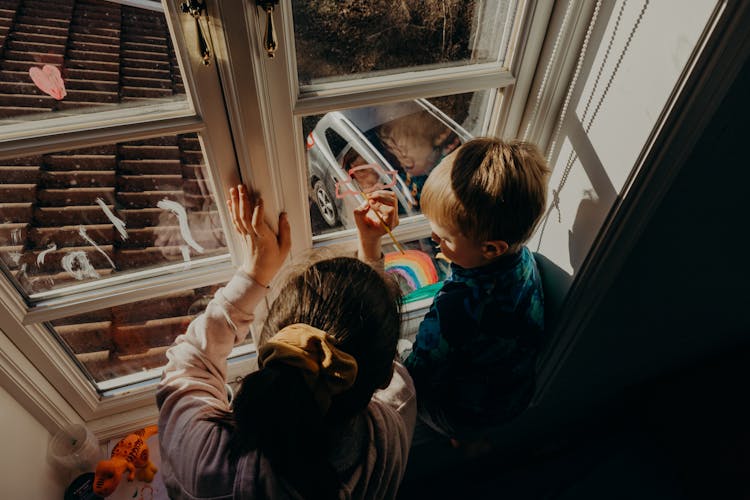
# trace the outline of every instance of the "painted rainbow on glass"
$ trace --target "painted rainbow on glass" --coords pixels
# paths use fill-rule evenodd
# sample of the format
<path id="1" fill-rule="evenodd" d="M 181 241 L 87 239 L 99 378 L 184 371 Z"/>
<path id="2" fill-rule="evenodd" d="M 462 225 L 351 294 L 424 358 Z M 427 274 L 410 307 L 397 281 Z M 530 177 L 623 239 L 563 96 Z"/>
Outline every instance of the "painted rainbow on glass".
<path id="1" fill-rule="evenodd" d="M 384 258 L 385 271 L 400 276 L 414 290 L 439 282 L 436 268 L 429 255 L 424 252 L 412 249 L 407 249 L 405 253 L 395 252 L 386 254 Z"/>

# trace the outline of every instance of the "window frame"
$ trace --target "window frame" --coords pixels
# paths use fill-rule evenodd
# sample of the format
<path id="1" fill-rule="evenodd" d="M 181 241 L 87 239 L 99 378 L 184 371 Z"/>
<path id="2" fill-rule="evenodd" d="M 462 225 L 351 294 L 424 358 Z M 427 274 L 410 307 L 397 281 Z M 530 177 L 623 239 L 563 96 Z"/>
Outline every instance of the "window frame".
<path id="1" fill-rule="evenodd" d="M 268 58 L 262 47 L 266 14 L 252 2 L 226 0 L 213 7 L 214 15 L 222 20 L 224 39 L 222 45 L 227 51 L 221 58 L 220 68 L 229 99 L 235 101 L 229 114 L 233 129 L 243 145 L 238 147 L 240 166 L 243 176 L 264 194 L 269 213 L 286 211 L 293 228 L 293 262 L 316 246 L 339 244 L 353 252 L 356 247 L 356 232 L 347 230 L 316 237 L 314 245 L 307 201 L 307 165 L 301 123 L 302 115 L 319 114 L 336 110 L 418 98 L 485 90 L 498 93 L 494 106 L 486 111 L 487 134 L 496 133 L 502 127 L 520 123 L 521 115 L 552 10 L 552 3 L 534 0 L 520 1 L 517 8 L 518 20 L 510 37 L 511 56 L 502 64 L 498 62 L 399 73 L 298 88 L 291 0 L 282 0 L 273 14 L 279 42 L 274 58 Z M 429 236 L 428 225 L 421 216 L 403 219 L 393 234 L 400 239 Z M 498 90 L 511 88 L 518 87 L 504 95 Z M 250 64 L 237 64 L 233 61 L 250 61 Z M 515 131 L 507 130 L 506 135 L 514 135 Z M 247 43 L 236 43 L 243 38 Z"/>
<path id="2" fill-rule="evenodd" d="M 44 321 L 145 299 L 190 288 L 215 284 L 229 279 L 234 272 L 241 249 L 239 240 L 228 229 L 225 233 L 228 254 L 195 262 L 190 271 L 174 266 L 135 272 L 111 281 L 79 286 L 80 291 L 68 293 L 63 290 L 33 304 L 6 278 L 0 280 L 0 384 L 16 396 L 25 408 L 51 430 L 71 422 L 86 422 L 100 439 L 116 436 L 140 421 L 155 421 L 154 377 L 126 388 L 100 393 L 68 352 L 47 329 Z M 182 133 L 198 132 L 209 176 L 214 187 L 219 215 L 225 228 L 229 228 L 225 194 L 227 188 L 239 182 L 239 172 L 231 132 L 224 108 L 212 104 L 224 100 L 215 60 L 208 66 L 203 65 L 200 55 L 192 48 L 197 46 L 194 19 L 180 11 L 180 0 L 161 2 L 177 56 L 180 62 L 183 80 L 192 102 L 192 114 L 151 119 L 138 123 L 111 123 L 106 126 L 93 119 L 89 129 L 69 128 L 58 133 L 41 128 L 36 136 L 0 140 L 0 159 L 11 158 Z M 230 364 L 229 376 L 234 377 L 243 372 L 243 362 Z M 248 348 L 240 348 L 237 353 L 244 361 Z M 140 2 L 116 2 L 139 7 Z M 113 116 L 109 110 L 97 116 Z"/>

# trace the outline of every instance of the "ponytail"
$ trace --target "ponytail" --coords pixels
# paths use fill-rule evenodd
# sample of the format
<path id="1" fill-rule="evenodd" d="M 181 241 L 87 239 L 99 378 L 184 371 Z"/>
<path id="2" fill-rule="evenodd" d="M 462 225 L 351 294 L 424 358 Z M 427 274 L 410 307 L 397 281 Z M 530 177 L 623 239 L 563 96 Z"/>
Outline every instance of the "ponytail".
<path id="1" fill-rule="evenodd" d="M 233 402 L 233 431 L 230 449 L 230 459 L 234 460 L 254 450 L 268 459 L 277 474 L 285 479 L 305 498 L 337 498 L 341 483 L 333 467 L 321 456 L 326 448 L 323 416 L 314 396 L 298 369 L 281 364 L 274 364 L 246 376 Z"/>

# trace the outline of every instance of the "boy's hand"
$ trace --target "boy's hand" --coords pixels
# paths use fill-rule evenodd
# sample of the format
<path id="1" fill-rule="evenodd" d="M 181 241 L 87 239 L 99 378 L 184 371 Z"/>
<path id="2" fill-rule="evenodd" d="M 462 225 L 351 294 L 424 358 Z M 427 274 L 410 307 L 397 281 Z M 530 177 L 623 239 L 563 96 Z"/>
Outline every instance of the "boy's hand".
<path id="1" fill-rule="evenodd" d="M 245 245 L 245 254 L 241 269 L 260 285 L 268 286 L 284 262 L 291 248 L 291 236 L 289 223 L 285 213 L 281 213 L 279 217 L 279 235 L 275 234 L 264 220 L 264 214 L 263 201 L 259 194 L 249 192 L 245 185 L 239 185 L 230 189 L 230 196 L 227 202 L 235 229 L 241 235 Z"/>
<path id="2" fill-rule="evenodd" d="M 360 243 L 359 254 L 359 259 L 372 261 L 380 259 L 381 253 L 381 239 L 387 232 L 384 226 L 383 222 L 392 230 L 399 225 L 398 208 L 398 202 L 394 192 L 386 190 L 380 190 L 368 194 L 366 203 L 354 209 L 354 219 L 358 230 Z M 382 217 L 382 223 L 378 216 Z"/>

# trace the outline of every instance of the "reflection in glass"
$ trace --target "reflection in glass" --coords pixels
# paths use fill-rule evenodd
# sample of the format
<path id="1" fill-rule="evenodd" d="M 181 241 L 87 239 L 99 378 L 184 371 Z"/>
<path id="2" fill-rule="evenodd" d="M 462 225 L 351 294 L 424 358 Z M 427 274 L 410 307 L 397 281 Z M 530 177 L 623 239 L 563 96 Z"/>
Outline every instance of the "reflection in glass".
<path id="1" fill-rule="evenodd" d="M 226 253 L 225 241 L 197 134 L 183 134 L 0 161 L 0 256 L 23 289 L 30 295 L 78 283 L 105 278 L 114 274 L 177 263 L 189 268 L 196 259 Z"/>
<path id="2" fill-rule="evenodd" d="M 355 228 L 351 210 L 365 201 L 363 194 L 376 189 L 390 189 L 397 195 L 401 216 L 418 215 L 422 187 L 430 172 L 449 154 L 472 136 L 460 123 L 475 123 L 490 92 L 486 91 L 431 99 L 419 99 L 370 107 L 329 112 L 324 115 L 305 117 L 303 123 L 306 140 L 313 234 L 318 235 L 335 230 Z"/>
<path id="3" fill-rule="evenodd" d="M 440 2 L 408 0 L 399 2 L 363 0 L 292 0 L 298 75 L 301 86 L 328 81 L 367 77 L 376 74 L 498 61 L 503 63 L 517 8 L 517 0 L 444 0 Z"/>
<path id="4" fill-rule="evenodd" d="M 34 120 L 86 112 L 142 106 L 155 103 L 186 102 L 185 91 L 164 13 L 157 10 L 139 8 L 101 0 L 61 0 L 54 2 L 28 1 L 5 2 L 0 14 L 0 44 L 5 48 L 0 54 L 0 126 L 23 120 Z M 161 9 L 161 4 L 155 3 L 155 8 Z"/>
<path id="5" fill-rule="evenodd" d="M 176 293 L 150 300 L 140 301 L 56 320 L 50 323 L 51 330 L 57 335 L 96 382 L 102 382 L 166 365 L 166 351 L 177 336 L 185 332 L 188 325 L 193 318 L 202 313 L 220 285 L 214 285 Z"/>

